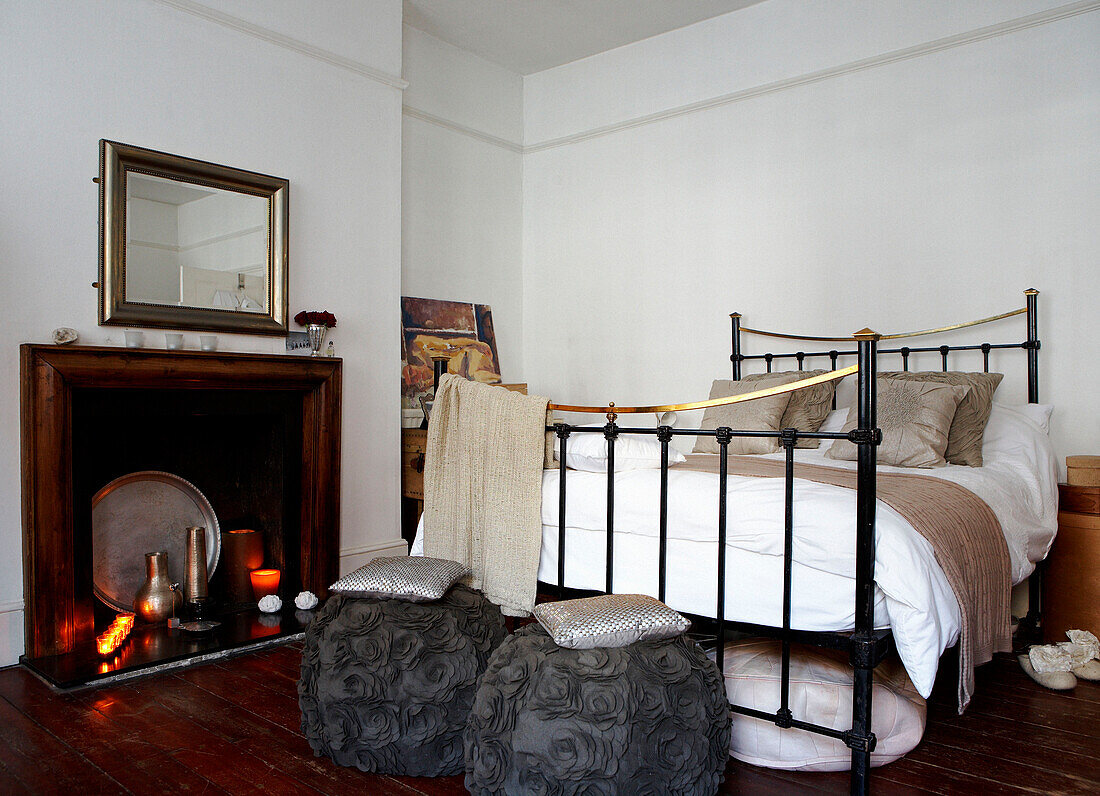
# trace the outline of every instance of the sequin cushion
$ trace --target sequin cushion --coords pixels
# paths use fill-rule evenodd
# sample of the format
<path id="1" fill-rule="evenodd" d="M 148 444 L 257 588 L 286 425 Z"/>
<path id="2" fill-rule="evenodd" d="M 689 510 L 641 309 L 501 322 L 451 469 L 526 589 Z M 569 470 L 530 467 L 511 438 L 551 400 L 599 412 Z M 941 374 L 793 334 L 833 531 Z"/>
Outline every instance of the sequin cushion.
<path id="1" fill-rule="evenodd" d="M 331 591 L 348 596 L 403 600 L 413 602 L 425 602 L 439 600 L 458 581 L 469 573 L 469 568 L 455 561 L 418 556 L 379 557 L 343 577 L 330 587 Z"/>
<path id="2" fill-rule="evenodd" d="M 559 646 L 574 649 L 587 649 L 597 647 L 623 647 L 638 641 L 655 641 L 680 635 L 690 626 L 690 622 L 661 602 L 647 595 L 633 594 L 615 594 L 535 605 L 534 616 Z"/>

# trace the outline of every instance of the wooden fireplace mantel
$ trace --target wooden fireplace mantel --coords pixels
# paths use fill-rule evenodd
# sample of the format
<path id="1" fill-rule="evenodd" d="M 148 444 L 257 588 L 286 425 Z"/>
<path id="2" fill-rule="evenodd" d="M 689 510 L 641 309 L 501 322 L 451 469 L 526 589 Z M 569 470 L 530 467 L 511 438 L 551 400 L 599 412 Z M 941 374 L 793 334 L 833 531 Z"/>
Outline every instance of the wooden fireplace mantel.
<path id="1" fill-rule="evenodd" d="M 94 620 L 89 599 L 76 594 L 74 565 L 73 446 L 73 389 L 284 390 L 302 394 L 301 507 L 302 587 L 323 596 L 338 576 L 338 556 L 342 363 L 341 359 L 240 353 L 172 351 L 101 347 L 24 344 L 20 346 L 24 582 L 27 658 L 70 652 L 77 640 L 92 632 Z"/>

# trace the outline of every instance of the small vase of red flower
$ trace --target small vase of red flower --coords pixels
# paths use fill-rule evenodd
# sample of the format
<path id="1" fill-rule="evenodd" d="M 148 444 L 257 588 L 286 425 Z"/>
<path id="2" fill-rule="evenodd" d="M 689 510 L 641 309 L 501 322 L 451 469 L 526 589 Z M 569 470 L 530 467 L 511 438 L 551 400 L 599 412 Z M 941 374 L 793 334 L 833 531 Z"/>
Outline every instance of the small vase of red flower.
<path id="1" fill-rule="evenodd" d="M 306 328 L 311 349 L 311 356 L 318 357 L 326 335 L 329 329 L 335 327 L 337 323 L 335 316 L 327 311 L 302 311 L 293 317 L 297 324 Z"/>

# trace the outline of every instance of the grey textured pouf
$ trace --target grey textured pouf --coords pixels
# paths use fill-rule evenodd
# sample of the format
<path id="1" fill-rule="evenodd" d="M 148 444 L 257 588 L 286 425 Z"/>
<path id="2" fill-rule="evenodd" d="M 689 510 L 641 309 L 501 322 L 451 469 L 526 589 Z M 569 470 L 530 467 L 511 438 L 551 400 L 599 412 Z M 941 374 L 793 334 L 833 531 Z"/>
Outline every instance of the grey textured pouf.
<path id="1" fill-rule="evenodd" d="M 558 647 L 540 626 L 532 623 L 505 640 L 495 652 L 480 682 L 465 736 L 466 786 L 474 796 L 505 794 L 634 794 L 710 796 L 717 791 L 728 756 L 731 719 L 717 668 L 696 643 L 682 636 L 658 642 L 640 642 L 621 648 L 577 650 Z"/>
<path id="2" fill-rule="evenodd" d="M 454 775 L 463 771 L 462 735 L 480 676 L 492 652 L 506 635 L 501 610 L 471 588 L 456 584 L 440 601 L 427 603 L 333 596 L 307 630 L 298 690 L 302 730 L 316 755 L 328 755 L 334 762 L 372 772 L 418 776 Z"/>

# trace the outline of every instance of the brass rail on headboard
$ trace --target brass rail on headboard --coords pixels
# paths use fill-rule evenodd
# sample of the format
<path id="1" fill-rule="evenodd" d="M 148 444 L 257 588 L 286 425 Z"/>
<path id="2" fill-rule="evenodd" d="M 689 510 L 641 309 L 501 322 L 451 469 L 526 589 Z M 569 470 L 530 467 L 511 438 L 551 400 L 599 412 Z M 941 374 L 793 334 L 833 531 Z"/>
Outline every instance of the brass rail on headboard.
<path id="1" fill-rule="evenodd" d="M 881 340 L 899 339 L 947 332 L 979 325 L 1027 313 L 1027 306 L 1007 312 L 972 321 L 936 328 L 904 333 L 886 334 L 879 335 Z M 845 342 L 854 340 L 854 336 L 834 337 L 812 336 L 773 332 L 742 326 L 740 331 L 763 336 L 786 339 L 831 342 Z M 730 317 L 739 315 L 735 313 Z"/>
<path id="2" fill-rule="evenodd" d="M 727 397 L 688 403 L 646 406 L 619 407 L 612 402 L 603 406 L 585 406 L 550 403 L 548 408 L 559 411 L 589 413 L 605 413 L 609 415 L 640 413 L 662 413 L 672 411 L 684 411 L 708 408 L 749 401 L 765 397 L 794 391 L 807 387 L 840 379 L 858 372 L 858 365 L 853 365 L 848 367 L 786 384 L 765 388 L 755 391 Z"/>

